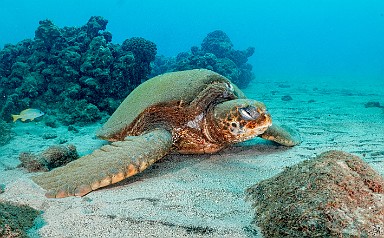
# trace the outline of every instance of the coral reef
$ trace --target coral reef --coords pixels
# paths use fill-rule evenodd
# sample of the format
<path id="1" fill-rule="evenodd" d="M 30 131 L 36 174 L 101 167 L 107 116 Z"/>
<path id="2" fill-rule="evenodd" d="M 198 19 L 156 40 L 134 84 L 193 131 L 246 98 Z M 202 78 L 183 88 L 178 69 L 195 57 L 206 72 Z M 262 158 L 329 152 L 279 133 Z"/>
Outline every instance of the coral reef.
<path id="1" fill-rule="evenodd" d="M 367 164 L 357 157 L 341 151 L 328 151 L 309 161 L 305 161 L 287 169 L 281 173 L 269 179 L 260 182 L 247 190 L 248 199 L 253 201 L 253 206 L 255 210 L 255 221 L 261 227 L 263 234 L 267 237 L 384 237 L 384 229 L 384 179 Z"/>
<path id="2" fill-rule="evenodd" d="M 150 63 L 155 60 L 157 50 L 155 44 L 140 37 L 133 37 L 133 38 L 125 40 L 122 45 L 122 50 L 128 52 L 132 52 L 135 60 L 135 64 L 140 63 L 135 67 L 137 70 L 130 73 L 135 73 L 134 77 L 131 77 L 132 80 L 130 81 L 131 85 L 138 86 L 142 82 L 141 80 L 146 78 L 151 72 Z"/>
<path id="3" fill-rule="evenodd" d="M 19 155 L 19 159 L 21 162 L 20 166 L 28 170 L 29 172 L 48 171 L 54 168 L 62 166 L 70 162 L 79 158 L 75 145 L 55 145 L 51 146 L 40 154 L 39 155 L 35 155 L 29 152 L 24 152 Z"/>
<path id="4" fill-rule="evenodd" d="M 40 21 L 33 40 L 31 39 L 24 40 L 14 45 L 8 43 L 0 52 L 0 111 L 0 117 L 7 121 L 11 120 L 10 115 L 30 107 L 37 108 L 56 116 L 64 124 L 86 123 L 95 122 L 107 114 L 111 114 L 119 104 L 137 85 L 146 80 L 151 69 L 150 64 L 154 59 L 157 51 L 155 44 L 143 38 L 135 37 L 124 41 L 122 45 L 112 43 L 112 34 L 106 31 L 107 20 L 99 16 L 94 16 L 82 27 L 67 27 L 59 28 L 50 20 Z M 49 124 L 55 127 L 51 120 Z"/>
<path id="5" fill-rule="evenodd" d="M 0 237 L 9 237 L 28 238 L 26 231 L 32 227 L 34 221 L 40 214 L 40 212 L 26 205 L 20 205 L 14 204 L 7 202 L 0 202 Z"/>
<path id="6" fill-rule="evenodd" d="M 10 123 L 6 123 L 6 122 L 0 119 L 0 146 L 7 144 L 11 139 L 12 136 L 11 125 Z"/>
<path id="7" fill-rule="evenodd" d="M 204 38 L 202 43 L 201 46 L 201 50 L 202 50 L 207 53 L 211 53 L 215 55 L 220 58 L 223 58 L 227 56 L 232 49 L 233 45 L 229 37 L 223 31 L 217 30 L 210 33 Z"/>
<path id="8" fill-rule="evenodd" d="M 251 65 L 247 63 L 249 57 L 253 55 L 255 49 L 252 47 L 242 51 L 233 49 L 233 44 L 227 35 L 223 31 L 217 30 L 210 33 L 204 38 L 200 48 L 196 46 L 191 47 L 190 52 L 183 52 L 178 54 L 177 57 L 170 57 L 158 56 L 153 63 L 153 67 L 152 76 L 158 75 L 166 72 L 201 68 L 210 69 L 225 76 L 241 88 L 245 88 L 254 77 Z"/>

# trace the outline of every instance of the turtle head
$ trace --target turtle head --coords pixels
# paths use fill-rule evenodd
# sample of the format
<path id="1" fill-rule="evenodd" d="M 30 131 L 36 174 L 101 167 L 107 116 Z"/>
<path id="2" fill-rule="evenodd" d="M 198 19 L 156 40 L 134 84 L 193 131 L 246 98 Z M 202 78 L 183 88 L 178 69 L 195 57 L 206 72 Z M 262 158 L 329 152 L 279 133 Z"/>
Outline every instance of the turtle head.
<path id="1" fill-rule="evenodd" d="M 210 118 L 208 133 L 213 140 L 220 141 L 224 143 L 232 143 L 244 141 L 255 137 L 265 132 L 272 123 L 271 117 L 263 103 L 249 99 L 237 99 L 223 102 L 215 106 L 211 113 Z"/>

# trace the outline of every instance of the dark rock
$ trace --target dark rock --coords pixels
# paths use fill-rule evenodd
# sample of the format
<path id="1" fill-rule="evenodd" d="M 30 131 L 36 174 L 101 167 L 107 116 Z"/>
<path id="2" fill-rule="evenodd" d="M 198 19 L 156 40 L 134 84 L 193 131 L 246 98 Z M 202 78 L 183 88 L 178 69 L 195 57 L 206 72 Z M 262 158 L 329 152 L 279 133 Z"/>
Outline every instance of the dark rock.
<path id="1" fill-rule="evenodd" d="M 37 172 L 48 171 L 47 164 L 45 160 L 40 157 L 33 154 L 29 152 L 23 152 L 19 154 L 19 159 L 21 162 L 20 167 L 26 168 L 25 169 L 29 172 Z"/>
<path id="2" fill-rule="evenodd" d="M 375 107 L 380 108 L 384 108 L 384 106 L 380 105 L 380 102 L 373 101 L 369 101 L 371 102 L 368 102 L 364 104 L 365 108 L 370 108 Z"/>
<path id="3" fill-rule="evenodd" d="M 269 92 L 273 95 L 275 95 L 279 92 L 275 90 L 273 90 Z"/>
<path id="4" fill-rule="evenodd" d="M 68 142 L 68 139 L 64 138 L 59 138 L 58 140 L 58 144 L 64 144 Z"/>
<path id="5" fill-rule="evenodd" d="M 71 131 L 75 133 L 78 133 L 79 131 L 77 128 L 72 125 L 69 125 L 68 127 L 68 131 Z"/>
<path id="6" fill-rule="evenodd" d="M 45 125 L 46 125 L 52 128 L 57 128 L 59 125 L 56 120 L 57 120 L 56 117 L 46 115 L 44 119 L 44 121 Z"/>
<path id="7" fill-rule="evenodd" d="M 281 100 L 284 101 L 289 101 L 293 100 L 291 96 L 289 95 L 285 95 L 281 97 Z"/>
<path id="8" fill-rule="evenodd" d="M 384 206 L 383 202 L 384 196 L 384 179 L 366 163 L 356 156 L 340 151 L 330 151 L 322 154 L 313 160 L 305 161 L 286 169 L 281 173 L 269 179 L 260 182 L 247 190 L 247 198 L 252 201 L 255 209 L 255 221 L 265 237 L 384 237 Z"/>
<path id="9" fill-rule="evenodd" d="M 42 136 L 42 138 L 48 140 L 48 139 L 52 139 L 57 138 L 57 134 L 55 133 L 44 133 Z"/>
<path id="10" fill-rule="evenodd" d="M 279 84 L 278 87 L 281 88 L 290 88 L 290 85 L 286 84 Z"/>
<path id="11" fill-rule="evenodd" d="M 51 146 L 40 154 L 36 155 L 29 152 L 24 152 L 19 154 L 19 159 L 21 163 L 19 167 L 22 167 L 26 169 L 30 172 L 47 171 L 51 170 L 51 169 L 65 165 L 70 162 L 75 160 L 79 158 L 75 145 L 55 145 Z"/>
<path id="12" fill-rule="evenodd" d="M 51 146 L 47 149 L 41 153 L 40 157 L 45 160 L 47 164 L 47 168 L 50 170 L 54 168 L 59 167 L 64 165 L 79 158 L 76 148 L 74 145 L 57 145 L 55 146 Z"/>

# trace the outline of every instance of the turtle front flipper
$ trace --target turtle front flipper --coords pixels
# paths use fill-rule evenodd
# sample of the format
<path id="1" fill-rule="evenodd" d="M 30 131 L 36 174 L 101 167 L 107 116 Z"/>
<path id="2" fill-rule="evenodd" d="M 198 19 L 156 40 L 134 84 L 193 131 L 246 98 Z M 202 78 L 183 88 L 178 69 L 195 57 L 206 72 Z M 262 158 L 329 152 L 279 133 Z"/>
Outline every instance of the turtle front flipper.
<path id="1" fill-rule="evenodd" d="M 301 138 L 297 131 L 285 126 L 283 126 L 271 125 L 265 132 L 258 136 L 264 139 L 273 141 L 279 144 L 290 147 L 297 145 L 301 143 Z"/>
<path id="2" fill-rule="evenodd" d="M 168 153 L 172 145 L 172 136 L 169 131 L 162 129 L 157 129 L 138 136 L 128 137 L 123 141 L 115 142 L 109 145 L 104 146 L 90 154 L 82 157 L 64 166 L 42 174 L 32 177 L 33 181 L 48 191 L 45 196 L 53 198 L 61 198 L 71 196 L 83 196 L 92 191 L 97 189 L 120 181 L 142 171 L 161 158 Z"/>

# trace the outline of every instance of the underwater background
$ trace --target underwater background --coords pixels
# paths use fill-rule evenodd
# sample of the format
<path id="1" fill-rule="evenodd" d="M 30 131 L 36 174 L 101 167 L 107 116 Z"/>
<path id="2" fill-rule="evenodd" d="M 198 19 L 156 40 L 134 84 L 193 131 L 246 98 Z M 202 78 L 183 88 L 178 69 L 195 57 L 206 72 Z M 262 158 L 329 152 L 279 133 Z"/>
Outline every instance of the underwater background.
<path id="1" fill-rule="evenodd" d="M 384 0 L 351 1 L 337 0 L 257 0 L 227 1 L 205 0 L 185 1 L 128 0 L 58 1 L 0 0 L 0 237 L 123 237 L 185 237 L 278 237 L 275 232 L 287 232 L 289 221 L 302 223 L 293 226 L 301 237 L 303 230 L 336 234 L 384 236 L 384 206 L 374 199 L 361 206 L 360 214 L 347 202 L 372 197 L 384 201 L 384 48 Z M 94 135 L 130 92 L 143 81 L 160 74 L 197 68 L 206 68 L 224 75 L 237 85 L 248 97 L 265 103 L 275 123 L 290 128 L 301 136 L 302 144 L 289 148 L 258 138 L 234 145 L 218 153 L 199 155 L 168 155 L 140 174 L 80 198 L 49 199 L 44 196 L 45 191 L 30 179 L 37 173 L 48 171 L 86 155 L 108 143 Z M 341 157 L 355 161 L 355 170 L 368 171 L 369 180 L 363 180 L 355 173 L 353 183 L 338 163 L 317 172 L 327 181 L 320 192 L 314 191 L 309 201 L 297 199 L 292 193 L 312 184 L 301 185 L 307 175 L 316 180 L 310 169 L 303 171 L 301 162 L 310 161 L 314 163 L 324 158 L 334 162 Z M 314 217 L 312 205 L 335 197 L 363 222 L 362 228 L 353 222 L 350 230 L 330 229 L 318 220 L 302 219 L 303 214 Z M 327 179 L 336 173 L 343 185 L 351 183 L 349 194 L 356 195 L 353 199 L 345 199 L 342 189 L 329 192 L 334 183 Z M 257 184 L 273 185 L 278 194 L 267 196 L 273 200 L 260 205 L 255 197 L 267 197 Z M 286 184 L 272 181 L 283 171 L 287 171 Z M 375 207 L 378 219 L 372 219 L 370 208 Z M 343 225 L 354 219 L 334 220 Z M 245 190 L 254 201 L 245 200 Z M 298 174 L 288 174 L 297 168 Z"/>
<path id="2" fill-rule="evenodd" d="M 384 2 L 379 0 L 358 1 L 330 0 L 299 1 L 265 0 L 219 1 L 199 0 L 193 1 L 119 0 L 105 1 L 99 0 L 91 1 L 56 1 L 1 0 L 0 47 L 7 43 L 16 43 L 27 38 L 32 38 L 40 20 L 51 19 L 58 27 L 71 26 L 81 26 L 92 16 L 102 16 L 109 20 L 107 30 L 113 33 L 113 43 L 120 43 L 127 38 L 135 36 L 143 37 L 156 43 L 159 54 L 170 56 L 189 50 L 191 46 L 198 45 L 208 32 L 222 30 L 227 33 L 236 47 L 241 49 L 251 46 L 256 47 L 256 52 L 249 62 L 254 66 L 256 77 L 263 78 L 271 77 L 300 78 L 304 77 L 308 79 L 322 77 L 351 77 L 383 79 L 384 45 Z"/>

